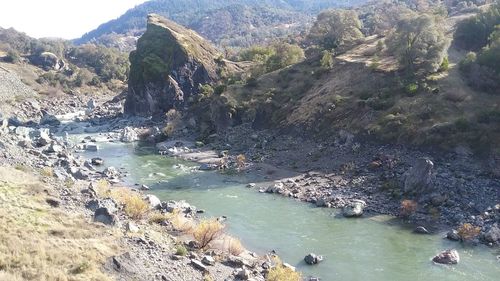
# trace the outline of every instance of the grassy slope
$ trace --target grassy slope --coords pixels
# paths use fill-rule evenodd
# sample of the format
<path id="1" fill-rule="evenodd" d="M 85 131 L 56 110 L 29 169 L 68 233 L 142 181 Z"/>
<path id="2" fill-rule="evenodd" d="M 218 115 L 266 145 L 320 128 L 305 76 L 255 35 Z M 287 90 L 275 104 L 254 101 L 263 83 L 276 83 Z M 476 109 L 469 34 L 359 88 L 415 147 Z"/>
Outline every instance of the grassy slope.
<path id="1" fill-rule="evenodd" d="M 328 136 L 340 129 L 345 129 L 354 133 L 385 141 L 397 142 L 417 145 L 434 144 L 446 149 L 453 149 L 458 145 L 464 144 L 477 151 L 486 150 L 491 146 L 498 148 L 500 137 L 499 124 L 478 122 L 478 117 L 486 112 L 500 111 L 500 97 L 475 91 L 466 85 L 458 69 L 458 63 L 466 54 L 453 48 L 449 48 L 450 67 L 448 71 L 432 75 L 420 83 L 420 87 L 416 94 L 408 94 L 405 88 L 409 83 L 398 77 L 396 60 L 381 53 L 376 55 L 375 45 L 380 38 L 368 37 L 366 41 L 343 55 L 336 57 L 333 69 L 325 71 L 321 69 L 318 58 L 313 58 L 294 66 L 263 76 L 253 85 L 233 86 L 224 94 L 235 106 L 243 109 L 248 114 L 253 114 L 256 108 L 266 108 L 267 116 L 273 127 L 297 127 L 322 136 Z M 448 23 L 451 37 L 457 18 L 449 18 Z M 435 89 L 439 89 L 439 93 L 431 93 Z M 377 65 L 372 64 L 377 57 Z"/>
<path id="2" fill-rule="evenodd" d="M 112 280 L 100 271 L 105 258 L 116 253 L 118 248 L 117 242 L 117 234 L 98 225 L 88 223 L 84 218 L 53 209 L 45 202 L 46 196 L 46 190 L 50 190 L 40 179 L 28 173 L 11 168 L 0 167 L 0 201 L 2 208 L 0 208 L 0 281 L 34 280 Z"/>

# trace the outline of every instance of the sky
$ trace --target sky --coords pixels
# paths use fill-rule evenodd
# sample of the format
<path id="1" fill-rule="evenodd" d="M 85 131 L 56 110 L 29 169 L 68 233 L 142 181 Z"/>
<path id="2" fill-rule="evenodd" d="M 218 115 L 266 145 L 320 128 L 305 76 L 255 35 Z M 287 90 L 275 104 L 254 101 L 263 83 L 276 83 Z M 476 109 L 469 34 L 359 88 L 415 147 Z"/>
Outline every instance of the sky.
<path id="1" fill-rule="evenodd" d="M 146 2 L 146 0 L 1 0 L 0 9 L 0 27 L 7 28 L 12 27 L 19 31 L 25 32 L 30 36 L 37 38 L 46 37 L 55 37 L 67 39 L 73 39 L 78 38 L 85 33 L 94 29 L 101 24 L 118 17 L 123 14 L 129 9 L 141 3 Z"/>

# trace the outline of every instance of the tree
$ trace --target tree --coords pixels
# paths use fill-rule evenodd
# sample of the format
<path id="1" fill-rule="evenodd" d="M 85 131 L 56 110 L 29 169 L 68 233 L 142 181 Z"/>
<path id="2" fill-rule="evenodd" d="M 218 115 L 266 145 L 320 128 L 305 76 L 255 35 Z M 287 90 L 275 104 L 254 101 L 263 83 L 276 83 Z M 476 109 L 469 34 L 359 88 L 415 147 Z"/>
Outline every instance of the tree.
<path id="1" fill-rule="evenodd" d="M 492 6 L 491 7 L 475 16 L 461 22 L 458 26 L 454 36 L 454 39 L 458 46 L 466 50 L 477 51 L 492 42 L 490 35 L 495 29 L 495 26 L 500 23 L 500 3 Z"/>
<path id="2" fill-rule="evenodd" d="M 267 72 L 274 71 L 297 63 L 301 61 L 305 58 L 304 51 L 297 45 L 285 43 L 275 43 L 272 47 L 274 51 L 272 56 L 270 56 L 266 63 L 266 68 Z"/>
<path id="3" fill-rule="evenodd" d="M 318 15 L 316 21 L 310 31 L 309 38 L 313 43 L 318 45 L 325 49 L 336 49 L 351 45 L 364 36 L 361 31 L 362 25 L 356 12 L 352 10 L 325 10 Z"/>
<path id="4" fill-rule="evenodd" d="M 333 53 L 327 50 L 323 50 L 323 55 L 320 61 L 321 67 L 323 67 L 325 69 L 329 69 L 333 68 L 334 62 Z"/>
<path id="5" fill-rule="evenodd" d="M 401 66 L 409 73 L 413 75 L 420 71 L 429 72 L 433 72 L 437 71 L 445 56 L 449 41 L 446 37 L 442 22 L 438 22 L 438 18 L 428 15 L 422 15 L 404 19 L 400 21 L 397 28 L 386 41 L 390 52 L 399 59 Z"/>

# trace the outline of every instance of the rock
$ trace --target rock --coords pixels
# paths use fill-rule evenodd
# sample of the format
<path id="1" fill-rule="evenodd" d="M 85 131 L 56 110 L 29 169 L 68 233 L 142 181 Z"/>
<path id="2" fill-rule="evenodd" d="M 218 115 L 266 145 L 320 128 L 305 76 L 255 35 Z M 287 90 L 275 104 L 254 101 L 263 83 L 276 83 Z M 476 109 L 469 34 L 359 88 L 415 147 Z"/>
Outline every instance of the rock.
<path id="1" fill-rule="evenodd" d="M 58 208 L 61 204 L 60 200 L 53 198 L 47 198 L 46 201 L 51 207 Z"/>
<path id="2" fill-rule="evenodd" d="M 199 170 L 204 171 L 209 171 L 216 170 L 218 169 L 218 165 L 214 164 L 213 164 L 204 163 L 200 165 Z"/>
<path id="3" fill-rule="evenodd" d="M 121 135 L 120 140 L 125 143 L 130 143 L 135 142 L 139 140 L 139 138 L 135 130 L 131 127 L 125 127 L 122 132 Z"/>
<path id="4" fill-rule="evenodd" d="M 97 151 L 99 150 L 99 146 L 97 144 L 93 144 L 94 143 L 90 144 L 85 144 L 83 147 L 84 150 L 89 151 Z"/>
<path id="5" fill-rule="evenodd" d="M 144 191 L 150 190 L 150 187 L 146 185 L 142 184 L 140 189 Z"/>
<path id="6" fill-rule="evenodd" d="M 87 202 L 85 206 L 88 209 L 95 212 L 97 209 L 101 208 L 105 208 L 109 211 L 108 212 L 112 214 L 118 211 L 118 204 L 113 199 L 109 198 L 104 198 L 106 199 L 93 199 Z"/>
<path id="7" fill-rule="evenodd" d="M 491 243 L 495 243 L 500 242 L 500 229 L 497 224 L 494 224 L 489 230 L 484 233 L 483 237 L 485 241 Z"/>
<path id="8" fill-rule="evenodd" d="M 152 116 L 163 116 L 172 108 L 184 108 L 193 97 L 200 93 L 199 85 L 211 84 L 219 80 L 222 67 L 228 74 L 242 71 L 237 65 L 229 61 L 217 62 L 220 52 L 207 41 L 193 31 L 185 28 L 169 20 L 163 18 L 155 14 L 148 15 L 147 30 L 138 41 L 137 48 L 130 56 L 131 65 L 130 70 L 129 89 L 124 108 L 125 115 Z M 166 67 L 159 72 L 155 70 L 147 72 L 147 59 L 152 57 L 159 58 L 158 64 Z M 170 58 L 175 58 L 173 63 Z"/>
<path id="9" fill-rule="evenodd" d="M 319 263 L 324 260 L 322 256 L 319 256 L 313 253 L 310 253 L 304 257 L 304 261 L 309 265 L 314 265 Z"/>
<path id="10" fill-rule="evenodd" d="M 253 188 L 257 185 L 254 183 L 249 183 L 245 186 L 248 188 Z"/>
<path id="11" fill-rule="evenodd" d="M 117 224 L 118 222 L 118 218 L 114 215 L 106 208 L 102 207 L 104 208 L 99 208 L 95 211 L 94 216 L 94 221 L 96 222 L 100 222 L 106 225 L 111 225 L 113 226 Z"/>
<path id="12" fill-rule="evenodd" d="M 158 197 L 154 195 L 147 195 L 146 194 L 145 199 L 148 203 L 151 209 L 157 209 L 161 208 L 162 203 Z"/>
<path id="13" fill-rule="evenodd" d="M 65 149 L 62 146 L 57 144 L 58 143 L 52 142 L 49 146 L 45 151 L 45 152 L 50 153 L 59 153 L 63 151 Z"/>
<path id="14" fill-rule="evenodd" d="M 139 228 L 135 223 L 128 221 L 130 222 L 127 222 L 126 226 L 126 230 L 131 233 L 135 233 L 139 232 Z"/>
<path id="15" fill-rule="evenodd" d="M 207 268 L 202 262 L 195 259 L 191 259 L 191 264 L 194 268 L 203 272 L 207 272 L 208 270 Z"/>
<path id="16" fill-rule="evenodd" d="M 456 250 L 452 249 L 453 250 L 447 250 L 442 252 L 433 258 L 432 261 L 436 263 L 443 264 L 451 265 L 452 264 L 458 264 L 459 260 L 460 260 L 458 252 Z"/>
<path id="17" fill-rule="evenodd" d="M 293 266 L 287 263 L 283 263 L 283 265 L 284 267 L 289 269 L 295 272 L 296 270 L 297 269 Z"/>
<path id="18" fill-rule="evenodd" d="M 460 241 L 461 239 L 460 234 L 459 236 L 458 231 L 454 230 L 452 230 L 447 233 L 446 238 L 453 241 Z"/>
<path id="19" fill-rule="evenodd" d="M 363 215 L 363 211 L 366 204 L 364 201 L 360 200 L 355 200 L 350 203 L 350 204 L 343 208 L 343 215 L 346 217 L 359 217 Z"/>
<path id="20" fill-rule="evenodd" d="M 422 226 L 419 226 L 414 229 L 414 233 L 421 234 L 429 234 L 429 232 L 426 228 Z"/>
<path id="21" fill-rule="evenodd" d="M 104 160 L 102 158 L 96 157 L 91 159 L 91 164 L 97 166 L 102 166 L 104 164 Z"/>
<path id="22" fill-rule="evenodd" d="M 429 190 L 432 186 L 432 175 L 434 164 L 430 159 L 426 158 L 419 158 L 414 165 L 405 175 L 403 192 L 406 193 L 418 194 L 422 194 Z"/>
<path id="23" fill-rule="evenodd" d="M 211 266 L 215 265 L 215 263 L 216 263 L 214 258 L 210 256 L 204 256 L 202 260 L 202 263 L 206 265 Z"/>
<path id="24" fill-rule="evenodd" d="M 241 269 L 237 269 L 234 275 L 235 275 L 235 277 L 241 280 L 248 280 L 250 278 L 251 274 L 251 272 L 245 268 L 239 268 Z"/>
<path id="25" fill-rule="evenodd" d="M 29 60 L 33 64 L 43 68 L 45 71 L 54 70 L 58 71 L 64 69 L 65 65 L 66 65 L 65 62 L 56 55 L 54 53 L 48 52 L 42 52 L 42 53 L 30 56 Z"/>
<path id="26" fill-rule="evenodd" d="M 111 167 L 107 167 L 103 172 L 103 174 L 107 177 L 113 179 L 113 178 L 117 178 L 119 177 L 119 173 L 118 171 L 115 167 L 109 166 Z"/>
<path id="27" fill-rule="evenodd" d="M 61 123 L 61 121 L 55 116 L 46 112 L 43 112 L 43 115 L 39 123 L 40 125 L 59 126 Z"/>

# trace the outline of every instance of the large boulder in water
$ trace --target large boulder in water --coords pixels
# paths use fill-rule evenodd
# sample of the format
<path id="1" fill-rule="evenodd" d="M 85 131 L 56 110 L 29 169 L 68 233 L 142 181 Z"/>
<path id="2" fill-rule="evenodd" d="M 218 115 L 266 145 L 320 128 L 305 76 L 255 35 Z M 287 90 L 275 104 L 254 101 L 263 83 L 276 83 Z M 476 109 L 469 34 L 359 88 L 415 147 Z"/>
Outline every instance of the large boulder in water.
<path id="1" fill-rule="evenodd" d="M 364 209 L 366 205 L 366 204 L 364 201 L 360 200 L 353 200 L 351 203 L 343 208 L 343 215 L 346 217 L 359 217 L 363 215 Z"/>
<path id="2" fill-rule="evenodd" d="M 413 167 L 405 174 L 404 183 L 404 188 L 403 192 L 409 194 L 420 194 L 430 190 L 432 186 L 434 163 L 430 159 L 426 158 L 418 158 Z"/>
<path id="3" fill-rule="evenodd" d="M 138 41 L 136 50 L 130 53 L 131 65 L 129 79 L 129 89 L 124 110 L 127 115 L 152 116 L 163 116 L 169 109 L 184 109 L 191 97 L 197 95 L 200 91 L 200 85 L 213 84 L 221 78 L 220 73 L 233 73 L 241 71 L 240 67 L 235 63 L 224 60 L 220 52 L 207 41 L 195 32 L 179 25 L 156 14 L 150 14 L 148 18 L 147 30 Z"/>
<path id="4" fill-rule="evenodd" d="M 453 250 L 448 250 L 444 251 L 437 255 L 432 259 L 433 262 L 441 264 L 449 264 L 447 265 L 454 264 L 458 264 L 459 260 L 460 260 L 458 252 L 456 250 L 452 249 Z"/>

